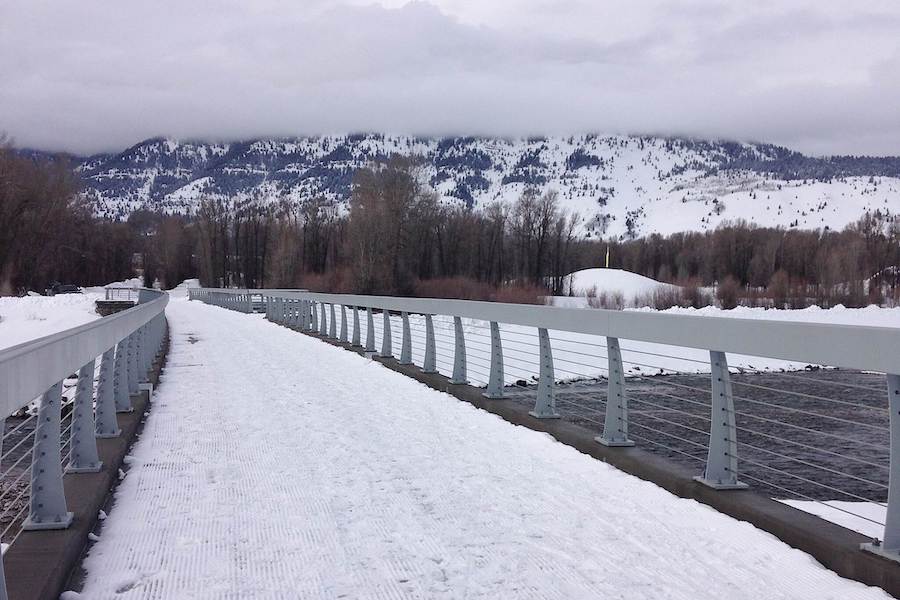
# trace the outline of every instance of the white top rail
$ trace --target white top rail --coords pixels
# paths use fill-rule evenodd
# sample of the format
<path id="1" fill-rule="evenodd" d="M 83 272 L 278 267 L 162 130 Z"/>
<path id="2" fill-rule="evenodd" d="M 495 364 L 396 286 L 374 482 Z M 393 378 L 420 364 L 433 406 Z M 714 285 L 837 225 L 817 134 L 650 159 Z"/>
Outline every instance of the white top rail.
<path id="1" fill-rule="evenodd" d="M 295 290 L 251 290 L 272 297 L 422 314 L 446 315 L 555 330 L 614 337 L 622 339 L 788 360 L 818 365 L 900 374 L 900 328 L 793 322 L 762 319 L 750 319 L 595 309 L 586 309 L 462 300 L 318 293 Z M 199 288 L 196 292 L 245 293 L 237 290 Z"/>
<path id="2" fill-rule="evenodd" d="M 53 385 L 70 375 L 164 311 L 168 301 L 168 294 L 155 290 L 139 289 L 140 302 L 132 308 L 76 327 L 0 350 L 0 414 L 5 417 L 25 406 Z"/>

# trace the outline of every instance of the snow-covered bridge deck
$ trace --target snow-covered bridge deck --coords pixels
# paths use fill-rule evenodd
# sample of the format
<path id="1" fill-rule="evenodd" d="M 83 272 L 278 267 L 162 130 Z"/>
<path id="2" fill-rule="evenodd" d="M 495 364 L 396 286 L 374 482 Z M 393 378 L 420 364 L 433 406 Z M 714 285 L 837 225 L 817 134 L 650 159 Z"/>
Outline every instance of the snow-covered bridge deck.
<path id="1" fill-rule="evenodd" d="M 168 307 L 172 344 L 164 377 L 113 508 L 86 560 L 85 598 L 749 598 L 882 598 L 883 591 L 841 578 L 767 533 L 618 471 L 534 431 L 512 425 L 366 359 L 250 315 L 175 298 Z"/>

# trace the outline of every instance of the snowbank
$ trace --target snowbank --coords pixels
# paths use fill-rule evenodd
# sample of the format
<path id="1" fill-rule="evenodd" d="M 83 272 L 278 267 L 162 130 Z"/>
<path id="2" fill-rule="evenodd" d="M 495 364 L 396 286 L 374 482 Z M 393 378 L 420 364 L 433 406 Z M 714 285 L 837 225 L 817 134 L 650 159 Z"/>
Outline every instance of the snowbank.
<path id="1" fill-rule="evenodd" d="M 569 282 L 567 292 L 569 288 L 575 296 L 585 296 L 595 287 L 598 294 L 604 292 L 608 294 L 621 293 L 626 301 L 630 302 L 635 297 L 651 294 L 658 289 L 675 288 L 670 284 L 662 283 L 653 279 L 631 272 L 620 269 L 598 268 L 592 268 L 573 272 L 567 276 Z"/>

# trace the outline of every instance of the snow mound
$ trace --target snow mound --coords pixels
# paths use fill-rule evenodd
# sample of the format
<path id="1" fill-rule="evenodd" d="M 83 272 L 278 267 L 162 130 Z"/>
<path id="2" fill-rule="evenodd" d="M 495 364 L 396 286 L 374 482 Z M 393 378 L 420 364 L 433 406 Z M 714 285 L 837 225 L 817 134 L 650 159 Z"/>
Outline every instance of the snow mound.
<path id="1" fill-rule="evenodd" d="M 574 272 L 568 275 L 570 289 L 575 296 L 585 296 L 595 287 L 598 294 L 606 292 L 608 294 L 621 293 L 625 299 L 630 300 L 637 296 L 649 295 L 659 288 L 669 288 L 676 287 L 638 274 L 620 269 L 600 268 L 591 268 Z"/>
<path id="2" fill-rule="evenodd" d="M 201 287 L 198 279 L 188 279 L 177 285 L 176 287 L 169 290 L 170 297 L 176 298 L 177 297 L 188 297 L 188 289 L 196 289 Z"/>

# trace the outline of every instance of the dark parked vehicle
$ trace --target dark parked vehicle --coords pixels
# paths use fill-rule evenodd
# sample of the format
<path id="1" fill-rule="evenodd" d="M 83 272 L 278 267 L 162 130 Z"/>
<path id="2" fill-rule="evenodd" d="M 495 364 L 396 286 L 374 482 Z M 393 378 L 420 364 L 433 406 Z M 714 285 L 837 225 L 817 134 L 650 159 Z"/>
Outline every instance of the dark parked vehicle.
<path id="1" fill-rule="evenodd" d="M 63 284 L 56 282 L 51 284 L 49 288 L 47 288 L 46 295 L 51 296 L 59 294 L 69 294 L 82 293 L 82 290 L 79 286 L 71 284 Z"/>

